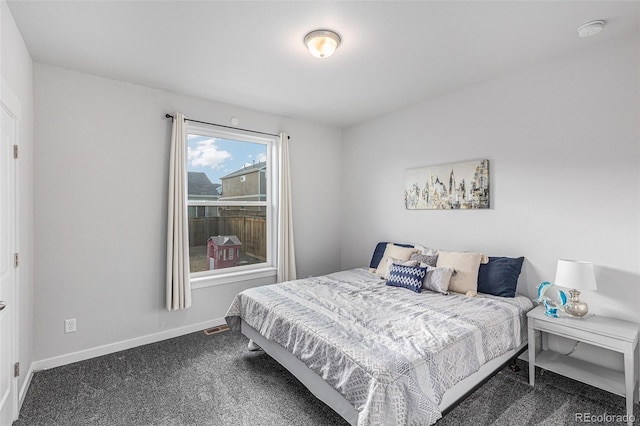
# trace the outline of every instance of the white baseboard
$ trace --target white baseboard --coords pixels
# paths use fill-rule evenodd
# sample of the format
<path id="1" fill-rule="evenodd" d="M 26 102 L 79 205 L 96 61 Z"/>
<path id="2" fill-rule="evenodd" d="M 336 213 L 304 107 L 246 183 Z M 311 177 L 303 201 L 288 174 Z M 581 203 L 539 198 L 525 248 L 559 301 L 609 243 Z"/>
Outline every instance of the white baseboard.
<path id="1" fill-rule="evenodd" d="M 224 318 L 218 318 L 182 327 L 173 329 L 109 344 L 76 352 L 71 353 L 34 362 L 30 369 L 31 372 L 40 370 L 53 368 L 77 362 L 144 345 L 157 342 L 195 332 L 226 323 Z"/>

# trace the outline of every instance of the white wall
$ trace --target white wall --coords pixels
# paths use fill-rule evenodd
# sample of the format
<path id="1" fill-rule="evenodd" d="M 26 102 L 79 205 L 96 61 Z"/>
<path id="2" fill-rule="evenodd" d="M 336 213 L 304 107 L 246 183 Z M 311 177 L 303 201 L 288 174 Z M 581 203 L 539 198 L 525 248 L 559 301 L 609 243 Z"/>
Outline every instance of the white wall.
<path id="1" fill-rule="evenodd" d="M 340 209 L 336 206 L 340 172 L 340 130 L 161 90 L 125 83 L 35 63 L 35 220 L 37 265 L 35 271 L 35 357 L 44 366 L 51 366 L 183 332 L 192 328 L 201 329 L 210 320 L 220 325 L 233 296 L 243 288 L 270 282 L 263 280 L 193 290 L 193 306 L 185 311 L 169 312 L 165 309 L 166 216 L 170 122 L 163 114 L 179 111 L 191 118 L 225 124 L 234 116 L 240 119 L 240 127 L 270 132 L 287 131 L 291 136 L 291 157 L 298 272 L 300 276 L 329 273 L 339 269 L 340 261 L 338 246 Z M 77 317 L 77 333 L 63 334 L 63 320 Z M 316 226 L 320 217 L 324 226 Z"/>
<path id="2" fill-rule="evenodd" d="M 587 259 L 596 265 L 597 293 L 582 294 L 593 312 L 638 322 L 640 299 L 640 219 L 639 50 L 638 34 L 604 43 L 447 95 L 345 130 L 343 136 L 343 180 L 346 184 L 342 193 L 342 268 L 367 264 L 376 241 L 415 242 L 440 249 L 484 252 L 490 256 L 526 256 L 519 290 L 531 296 L 540 282 L 554 279 L 557 258 Z M 403 176 L 405 169 L 482 158 L 490 159 L 491 198 L 492 208 L 484 211 L 408 211 L 404 209 Z"/>
<path id="3" fill-rule="evenodd" d="M 33 359 L 33 267 L 34 263 L 33 250 L 33 88 L 32 78 L 33 66 L 32 60 L 5 1 L 0 0 L 1 36 L 0 74 L 20 100 L 22 112 L 18 130 L 18 140 L 20 155 L 17 166 L 18 174 L 17 180 L 18 246 L 21 261 L 17 274 L 18 361 L 23 368 L 18 381 L 18 388 L 24 397 L 26 381 L 29 377 L 27 373 Z"/>

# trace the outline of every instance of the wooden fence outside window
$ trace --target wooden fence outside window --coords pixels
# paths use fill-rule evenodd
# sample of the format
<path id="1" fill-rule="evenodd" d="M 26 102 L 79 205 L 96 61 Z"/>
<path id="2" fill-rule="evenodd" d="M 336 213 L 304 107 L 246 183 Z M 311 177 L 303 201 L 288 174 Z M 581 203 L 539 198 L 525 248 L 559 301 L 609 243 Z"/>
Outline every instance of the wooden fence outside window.
<path id="1" fill-rule="evenodd" d="M 253 216 L 227 216 L 225 217 L 209 217 L 189 218 L 189 247 L 207 246 L 207 240 L 212 236 L 216 236 L 235 235 L 242 243 L 241 249 L 246 255 L 266 261 L 266 218 Z"/>

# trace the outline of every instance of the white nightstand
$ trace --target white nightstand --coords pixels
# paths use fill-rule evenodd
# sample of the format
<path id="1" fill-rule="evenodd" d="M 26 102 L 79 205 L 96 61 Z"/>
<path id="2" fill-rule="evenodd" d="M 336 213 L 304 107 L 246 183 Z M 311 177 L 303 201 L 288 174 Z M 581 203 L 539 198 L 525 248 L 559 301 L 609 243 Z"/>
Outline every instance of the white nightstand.
<path id="1" fill-rule="evenodd" d="M 528 313 L 529 371 L 530 385 L 534 387 L 536 366 L 622 396 L 626 397 L 626 408 L 630 426 L 633 413 L 633 403 L 638 401 L 638 371 L 636 354 L 638 346 L 639 324 L 596 315 L 584 318 L 573 318 L 569 317 L 553 318 L 545 316 L 544 307 L 539 305 Z M 542 338 L 542 351 L 536 349 L 535 330 L 537 330 L 604 348 L 624 354 L 624 373 L 616 371 L 548 350 Z"/>

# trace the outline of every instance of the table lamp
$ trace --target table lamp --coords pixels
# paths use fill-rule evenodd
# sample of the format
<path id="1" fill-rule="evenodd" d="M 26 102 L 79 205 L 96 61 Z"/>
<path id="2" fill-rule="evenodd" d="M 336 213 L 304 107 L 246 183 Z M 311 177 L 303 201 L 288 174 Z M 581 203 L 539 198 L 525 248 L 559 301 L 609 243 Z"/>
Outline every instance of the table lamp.
<path id="1" fill-rule="evenodd" d="M 565 308 L 565 312 L 574 317 L 582 317 L 586 315 L 588 311 L 588 304 L 579 300 L 580 290 L 597 290 L 593 266 L 591 262 L 575 260 L 559 259 L 557 264 L 557 268 L 555 280 L 555 285 L 569 288 L 570 299 Z"/>

